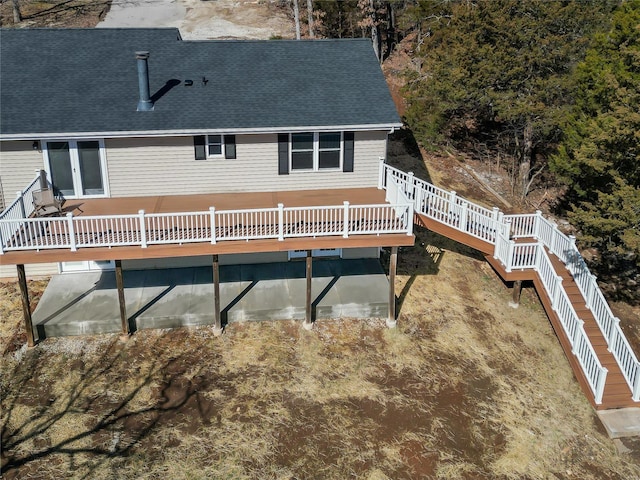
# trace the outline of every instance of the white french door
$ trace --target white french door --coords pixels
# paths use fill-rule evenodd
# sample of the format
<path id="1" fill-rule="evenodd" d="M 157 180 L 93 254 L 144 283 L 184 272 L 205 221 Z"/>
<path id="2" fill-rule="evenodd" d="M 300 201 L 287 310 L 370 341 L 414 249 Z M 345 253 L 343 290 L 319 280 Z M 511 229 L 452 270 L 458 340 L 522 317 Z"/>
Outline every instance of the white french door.
<path id="1" fill-rule="evenodd" d="M 56 192 L 68 198 L 98 197 L 107 196 L 106 167 L 104 159 L 104 146 L 102 140 L 62 140 L 44 142 L 44 148 L 47 170 Z"/>

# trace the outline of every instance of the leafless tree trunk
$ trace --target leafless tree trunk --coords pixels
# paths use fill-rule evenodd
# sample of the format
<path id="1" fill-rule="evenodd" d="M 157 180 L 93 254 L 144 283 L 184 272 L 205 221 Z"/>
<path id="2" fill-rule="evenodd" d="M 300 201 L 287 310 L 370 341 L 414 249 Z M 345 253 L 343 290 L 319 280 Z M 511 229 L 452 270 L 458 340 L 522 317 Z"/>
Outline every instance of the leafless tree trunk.
<path id="1" fill-rule="evenodd" d="M 531 121 L 527 121 L 524 128 L 523 135 L 523 145 L 521 162 L 520 162 L 518 174 L 518 186 L 520 190 L 521 197 L 523 200 L 528 192 L 531 169 L 531 159 L 533 151 L 533 127 Z"/>
<path id="2" fill-rule="evenodd" d="M 376 11 L 374 2 L 376 0 L 370 0 L 371 18 L 371 31 L 372 41 L 375 53 L 377 57 L 380 62 L 382 61 L 378 28 Z"/>
<path id="3" fill-rule="evenodd" d="M 19 4 L 19 0 L 12 0 L 13 13 L 13 17 L 14 23 L 19 23 L 22 21 L 22 17 Z"/>
<path id="4" fill-rule="evenodd" d="M 309 35 L 310 39 L 315 37 L 314 26 L 313 3 L 313 0 L 307 0 L 308 25 L 309 31 Z"/>
<path id="5" fill-rule="evenodd" d="M 299 13 L 299 7 L 298 0 L 293 0 L 293 7 L 295 24 L 296 32 L 296 39 L 299 40 L 301 39 L 300 16 Z"/>

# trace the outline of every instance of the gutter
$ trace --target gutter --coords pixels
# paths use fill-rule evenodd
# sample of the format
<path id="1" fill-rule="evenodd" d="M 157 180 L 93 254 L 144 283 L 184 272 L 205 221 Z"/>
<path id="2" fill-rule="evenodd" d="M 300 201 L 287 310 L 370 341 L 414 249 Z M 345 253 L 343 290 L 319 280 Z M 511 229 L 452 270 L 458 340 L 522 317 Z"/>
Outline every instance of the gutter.
<path id="1" fill-rule="evenodd" d="M 359 131 L 388 130 L 392 133 L 398 128 L 402 127 L 403 123 L 388 123 L 382 124 L 339 125 L 315 126 L 292 126 L 251 128 L 201 129 L 192 129 L 141 131 L 71 132 L 45 133 L 0 134 L 0 141 L 21 140 L 31 140 L 35 138 L 43 140 L 64 139 L 124 138 L 131 137 L 155 137 L 178 136 L 188 136 L 210 134 L 250 134 L 304 132 L 313 131 Z"/>

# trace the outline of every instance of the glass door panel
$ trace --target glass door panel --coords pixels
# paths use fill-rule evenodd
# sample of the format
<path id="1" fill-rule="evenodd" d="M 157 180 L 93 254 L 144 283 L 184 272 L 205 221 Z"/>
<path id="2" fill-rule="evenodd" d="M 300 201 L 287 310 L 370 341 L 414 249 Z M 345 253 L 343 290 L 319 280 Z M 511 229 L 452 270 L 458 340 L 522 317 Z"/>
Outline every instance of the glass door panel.
<path id="1" fill-rule="evenodd" d="M 100 153 L 100 146 L 98 141 L 77 141 L 77 148 L 80 173 L 80 178 L 83 195 L 100 195 L 104 194 Z"/>
<path id="2" fill-rule="evenodd" d="M 74 189 L 73 170 L 71 162 L 70 148 L 68 142 L 48 142 L 47 145 L 52 182 L 56 191 L 64 195 L 74 195 L 75 191 Z"/>

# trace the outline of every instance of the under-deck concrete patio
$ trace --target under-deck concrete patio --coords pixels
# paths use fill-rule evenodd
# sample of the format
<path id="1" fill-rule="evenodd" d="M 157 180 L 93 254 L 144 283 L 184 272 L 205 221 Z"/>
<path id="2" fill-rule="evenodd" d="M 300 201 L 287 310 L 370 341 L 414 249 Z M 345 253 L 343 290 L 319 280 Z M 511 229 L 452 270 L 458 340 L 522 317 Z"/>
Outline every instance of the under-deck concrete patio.
<path id="1" fill-rule="evenodd" d="M 211 267 L 124 271 L 124 286 L 126 308 L 130 331 L 148 328 L 165 328 L 214 324 L 214 287 Z M 112 270 L 54 275 L 31 318 L 40 339 L 53 336 L 113 333 L 121 331 L 121 325 L 115 274 Z M 220 304 L 223 325 L 230 322 L 278 319 L 305 320 L 306 281 L 305 261 L 280 263 L 220 266 Z M 362 318 L 375 317 L 385 318 L 388 314 L 389 282 L 378 260 L 372 259 L 344 260 L 326 260 L 315 259 L 313 263 L 312 294 L 312 319 L 351 317 Z"/>

